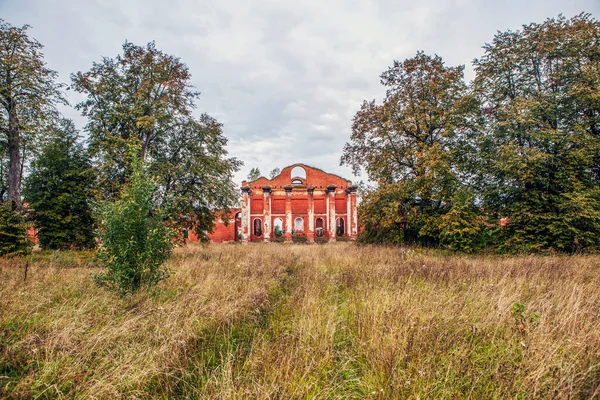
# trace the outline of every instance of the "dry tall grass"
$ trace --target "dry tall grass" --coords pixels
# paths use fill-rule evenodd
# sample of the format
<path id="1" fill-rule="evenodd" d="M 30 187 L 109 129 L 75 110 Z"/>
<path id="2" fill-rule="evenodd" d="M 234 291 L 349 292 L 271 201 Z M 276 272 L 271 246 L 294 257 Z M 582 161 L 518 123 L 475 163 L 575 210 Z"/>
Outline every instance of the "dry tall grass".
<path id="1" fill-rule="evenodd" d="M 458 398 L 600 398 L 600 256 L 510 258 L 439 256 L 433 254 L 339 243 L 334 245 L 228 245 L 192 246 L 178 250 L 169 265 L 175 273 L 154 292 L 122 298 L 95 287 L 90 276 L 94 269 L 85 254 L 36 255 L 24 283 L 24 259 L 0 260 L 0 398 Z M 513 311 L 514 304 L 522 304 L 526 308 Z"/>

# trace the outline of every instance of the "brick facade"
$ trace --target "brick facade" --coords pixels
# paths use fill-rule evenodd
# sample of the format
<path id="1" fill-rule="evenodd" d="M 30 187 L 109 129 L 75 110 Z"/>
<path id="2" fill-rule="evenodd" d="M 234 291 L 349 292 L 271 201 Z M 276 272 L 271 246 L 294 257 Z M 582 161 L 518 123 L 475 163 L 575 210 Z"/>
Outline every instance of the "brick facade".
<path id="1" fill-rule="evenodd" d="M 356 189 L 351 182 L 336 175 L 302 164 L 296 164 L 284 168 L 278 176 L 271 179 L 262 177 L 252 182 L 242 182 L 241 239 L 243 243 L 263 241 L 268 242 L 279 237 L 290 243 L 293 237 L 305 237 L 308 242 L 314 242 L 316 236 L 326 238 L 334 242 L 338 236 L 354 240 L 357 234 Z"/>

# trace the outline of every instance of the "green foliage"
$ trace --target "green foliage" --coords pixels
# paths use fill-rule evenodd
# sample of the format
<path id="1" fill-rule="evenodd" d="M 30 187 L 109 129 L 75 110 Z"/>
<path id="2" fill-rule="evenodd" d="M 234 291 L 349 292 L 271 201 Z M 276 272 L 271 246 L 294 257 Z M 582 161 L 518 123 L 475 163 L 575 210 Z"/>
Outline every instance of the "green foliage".
<path id="1" fill-rule="evenodd" d="M 500 32 L 486 45 L 483 57 L 474 61 L 476 77 L 470 89 L 462 80 L 462 67 L 445 67 L 440 58 L 418 53 L 416 57 L 396 63 L 381 76 L 381 82 L 388 89 L 382 105 L 366 101 L 354 117 L 351 141 L 345 145 L 342 161 L 357 171 L 364 169 L 377 188 L 366 196 L 361 207 L 362 241 L 373 243 L 409 242 L 430 245 L 442 245 L 456 251 L 473 252 L 492 247 L 502 253 L 553 251 L 569 253 L 600 250 L 600 96 L 600 23 L 585 13 L 568 20 L 562 17 L 524 26 L 521 31 Z M 507 218 L 506 226 L 499 227 L 500 218 Z"/>
<path id="2" fill-rule="evenodd" d="M 24 194 L 34 221 L 40 246 L 44 249 L 80 249 L 91 248 L 95 246 L 94 229 L 94 221 L 90 207 L 94 177 L 89 159 L 85 150 L 78 140 L 77 132 L 70 120 L 63 120 L 61 126 L 54 129 L 52 141 L 44 148 L 40 156 L 32 163 L 31 172 L 25 181 Z"/>
<path id="3" fill-rule="evenodd" d="M 599 249 L 598 220 L 600 205 L 598 196 L 600 144 L 600 98 L 596 95 L 600 90 L 600 23 L 585 13 L 568 20 L 562 17 L 524 26 L 521 31 L 498 32 L 491 44 L 486 44 L 484 57 L 475 61 L 477 75 L 473 87 L 482 100 L 486 126 L 485 133 L 478 142 L 482 162 L 477 172 L 480 180 L 481 194 L 485 207 L 497 216 L 509 216 L 509 224 L 503 232 L 503 242 L 501 248 L 507 251 L 538 251 L 551 250 L 565 252 Z"/>
<path id="4" fill-rule="evenodd" d="M 279 175 L 280 175 L 281 171 L 281 169 L 277 167 L 272 170 L 271 171 L 269 174 L 270 179 L 273 179 Z"/>
<path id="5" fill-rule="evenodd" d="M 452 205 L 449 211 L 441 217 L 440 240 L 442 244 L 452 250 L 467 253 L 473 253 L 484 250 L 487 246 L 492 244 L 497 232 L 497 227 L 493 224 L 488 223 L 481 211 L 474 206 L 474 197 L 468 190 L 460 190 L 455 193 L 452 200 Z"/>
<path id="6" fill-rule="evenodd" d="M 281 237 L 282 236 L 284 232 L 280 226 L 278 225 L 277 224 L 274 228 L 274 233 L 277 238 Z"/>
<path id="7" fill-rule="evenodd" d="M 420 52 L 414 57 L 401 62 L 395 61 L 393 66 L 381 75 L 381 82 L 388 89 L 382 105 L 365 101 L 353 121 L 351 141 L 345 145 L 341 162 L 351 166 L 356 173 L 362 168 L 378 186 L 375 192 L 363 199 L 364 204 L 360 215 L 365 228 L 360 236 L 360 240 L 371 243 L 398 243 L 404 241 L 430 245 L 439 243 L 439 231 L 440 219 L 448 210 L 451 197 L 460 186 L 459 178 L 461 165 L 459 161 L 462 156 L 465 138 L 474 131 L 474 120 L 477 114 L 477 103 L 468 91 L 463 78 L 463 66 L 447 68 L 439 56 L 432 57 Z"/>
<path id="8" fill-rule="evenodd" d="M 513 303 L 511 311 L 511 316 L 514 321 L 516 326 L 521 333 L 526 333 L 528 327 L 534 328 L 538 326 L 540 318 L 538 314 L 531 312 L 526 312 L 526 306 L 520 303 Z"/>
<path id="9" fill-rule="evenodd" d="M 99 236 L 102 242 L 98 256 L 105 270 L 94 277 L 97 283 L 124 294 L 136 291 L 143 287 L 151 287 L 170 275 L 164 264 L 171 254 L 174 245 L 175 233 L 165 221 L 167 212 L 158 208 L 153 198 L 155 187 L 143 171 L 140 161 L 133 161 L 133 171 L 129 181 L 123 189 L 120 199 L 113 203 L 108 202 L 103 205 L 100 211 L 100 225 Z"/>
<path id="10" fill-rule="evenodd" d="M 363 227 L 359 234 L 358 239 L 361 243 L 382 244 L 401 244 L 404 240 L 404 231 L 399 212 L 400 204 L 398 200 L 399 197 L 393 185 L 387 185 L 377 190 L 372 190 L 367 192 L 363 192 L 363 198 L 358 211 L 360 223 Z"/>
<path id="11" fill-rule="evenodd" d="M 251 182 L 252 181 L 254 181 L 261 177 L 261 175 L 260 171 L 257 167 L 253 167 L 255 168 L 252 168 L 247 177 L 247 180 Z"/>
<path id="12" fill-rule="evenodd" d="M 210 230 L 217 215 L 211 210 L 232 207 L 237 200 L 237 191 L 232 181 L 233 173 L 239 169 L 241 162 L 234 158 L 227 158 L 226 143 L 221 124 L 206 114 L 196 117 L 191 114 L 199 93 L 192 89 L 190 69 L 178 58 L 160 51 L 153 42 L 141 47 L 128 42 L 123 45 L 123 54 L 113 59 L 106 57 L 99 63 L 94 63 L 90 70 L 71 75 L 73 88 L 88 97 L 76 106 L 89 121 L 85 128 L 90 138 L 90 150 L 95 159 L 99 173 L 99 191 L 104 199 L 117 198 L 131 171 L 128 149 L 131 145 L 140 147 L 139 157 L 143 160 L 149 176 L 158 185 L 157 192 L 161 202 L 170 202 L 171 219 L 176 219 L 183 228 L 195 228 L 200 238 L 205 238 L 205 231 Z"/>
<path id="13" fill-rule="evenodd" d="M 28 238 L 27 232 L 28 226 L 23 215 L 13 208 L 10 203 L 5 202 L 0 204 L 0 256 L 11 255 L 22 255 L 31 253 L 32 244 Z"/>

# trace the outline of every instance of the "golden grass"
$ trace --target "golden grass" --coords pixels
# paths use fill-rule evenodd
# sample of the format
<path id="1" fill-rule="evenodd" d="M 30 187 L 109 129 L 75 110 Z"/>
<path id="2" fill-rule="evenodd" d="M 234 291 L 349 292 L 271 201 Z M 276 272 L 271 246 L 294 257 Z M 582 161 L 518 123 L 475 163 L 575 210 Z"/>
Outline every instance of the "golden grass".
<path id="1" fill-rule="evenodd" d="M 94 286 L 91 275 L 94 270 L 89 254 L 58 253 L 37 255 L 30 263 L 26 283 L 23 279 L 25 259 L 0 260 L 0 398 L 329 398 L 600 398 L 600 256 L 503 258 L 444 256 L 409 250 L 356 246 L 350 242 L 328 245 L 286 245 L 272 244 L 191 246 L 177 250 L 169 265 L 175 273 L 156 290 L 123 298 Z M 514 303 L 524 304 L 526 310 L 516 317 L 511 314 Z"/>

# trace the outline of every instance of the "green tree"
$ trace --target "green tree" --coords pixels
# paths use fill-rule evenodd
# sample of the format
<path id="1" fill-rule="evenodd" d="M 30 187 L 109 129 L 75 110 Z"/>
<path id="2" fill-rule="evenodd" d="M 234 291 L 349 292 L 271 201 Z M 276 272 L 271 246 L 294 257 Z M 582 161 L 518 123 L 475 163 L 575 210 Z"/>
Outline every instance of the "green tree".
<path id="1" fill-rule="evenodd" d="M 250 182 L 254 181 L 261 177 L 261 174 L 259 168 L 255 167 L 251 169 L 247 177 L 247 180 Z"/>
<path id="2" fill-rule="evenodd" d="M 25 160 L 28 154 L 27 149 L 35 145 L 35 140 L 46 125 L 49 119 L 56 117 L 56 103 L 66 103 L 60 91 L 61 85 L 54 83 L 58 73 L 46 67 L 43 59 L 42 46 L 38 41 L 27 36 L 28 25 L 14 27 L 0 19 L 0 134 L 4 143 L 0 146 L 0 150 L 8 151 L 8 167 L 6 173 L 6 197 L 0 200 L 9 200 L 19 211 L 21 207 L 21 185 Z"/>
<path id="3" fill-rule="evenodd" d="M 76 107 L 89 119 L 85 128 L 90 138 L 90 150 L 97 161 L 100 193 L 107 199 L 117 196 L 132 170 L 126 158 L 129 146 L 134 145 L 140 148 L 139 157 L 147 168 L 149 175 L 157 184 L 163 200 L 171 200 L 173 217 L 184 220 L 200 234 L 210 229 L 216 215 L 210 211 L 214 209 L 225 208 L 235 203 L 237 196 L 232 180 L 233 174 L 242 163 L 234 158 L 227 158 L 226 143 L 221 124 L 206 115 L 196 118 L 192 114 L 199 93 L 193 90 L 189 69 L 180 59 L 158 50 L 153 42 L 140 47 L 126 41 L 123 47 L 123 54 L 113 59 L 106 57 L 99 63 L 94 63 L 90 70 L 71 75 L 73 88 L 88 97 Z"/>
<path id="4" fill-rule="evenodd" d="M 270 179 L 273 179 L 279 175 L 280 175 L 281 171 L 281 169 L 277 167 L 272 170 L 271 171 L 269 174 Z"/>
<path id="5" fill-rule="evenodd" d="M 362 222 L 366 228 L 361 238 L 366 241 L 408 241 L 431 244 L 438 243 L 441 218 L 450 208 L 453 194 L 464 180 L 461 161 L 465 157 L 467 138 L 476 132 L 477 102 L 470 94 L 463 78 L 463 66 L 447 67 L 439 56 L 432 57 L 420 52 L 414 57 L 401 62 L 395 61 L 392 67 L 381 75 L 381 83 L 388 89 L 382 105 L 365 101 L 353 120 L 351 141 L 345 145 L 341 162 L 351 166 L 356 174 L 363 168 L 370 179 L 379 185 L 374 192 L 364 198 L 362 205 Z M 393 230 L 382 236 L 377 231 L 381 226 Z M 377 208 L 386 211 L 378 213 Z"/>
<path id="6" fill-rule="evenodd" d="M 94 180 L 91 164 L 87 156 L 87 152 L 78 141 L 78 136 L 73 124 L 70 120 L 63 120 L 60 126 L 53 129 L 51 141 L 44 147 L 39 157 L 33 161 L 30 175 L 25 179 L 24 195 L 38 231 L 37 235 L 41 247 L 47 249 L 76 249 L 91 248 L 95 246 L 94 221 L 90 207 L 90 202 L 93 198 L 92 187 Z"/>
<path id="7" fill-rule="evenodd" d="M 104 203 L 100 211 L 100 223 L 99 236 L 102 243 L 97 255 L 105 270 L 95 276 L 96 283 L 124 294 L 134 292 L 144 287 L 151 287 L 170 275 L 164 264 L 171 254 L 174 244 L 175 232 L 167 222 L 167 213 L 164 207 L 159 207 L 154 197 L 156 187 L 144 171 L 138 155 L 134 152 L 131 161 L 132 172 L 117 201 Z"/>
<path id="8" fill-rule="evenodd" d="M 232 204 L 232 199 L 238 198 L 238 189 L 233 184 L 232 172 L 239 168 L 240 162 L 235 159 L 226 157 L 227 153 L 225 149 L 227 140 L 222 133 L 222 125 L 210 116 L 203 114 L 197 119 L 188 119 L 184 122 L 176 124 L 168 134 L 156 139 L 153 155 L 153 160 L 148 171 L 158 185 L 158 197 L 161 203 L 168 203 L 173 211 L 171 218 L 177 222 L 178 226 L 190 229 L 197 227 L 196 232 L 201 239 L 207 240 L 206 232 L 213 226 L 215 215 L 214 210 L 222 210 L 223 214 L 215 213 L 221 218 L 228 220 L 228 209 Z"/>
<path id="9" fill-rule="evenodd" d="M 482 101 L 485 120 L 485 134 L 479 142 L 482 163 L 479 167 L 479 186 L 485 208 L 497 218 L 508 217 L 510 222 L 502 231 L 505 248 L 512 251 L 533 251 L 550 249 L 570 252 L 598 247 L 600 243 L 600 200 L 598 188 L 600 181 L 600 40 L 600 23 L 586 13 L 568 20 L 561 16 L 540 24 L 534 23 L 524 26 L 521 31 L 498 32 L 491 43 L 484 45 L 485 54 L 474 62 L 476 69 L 475 89 Z"/>

